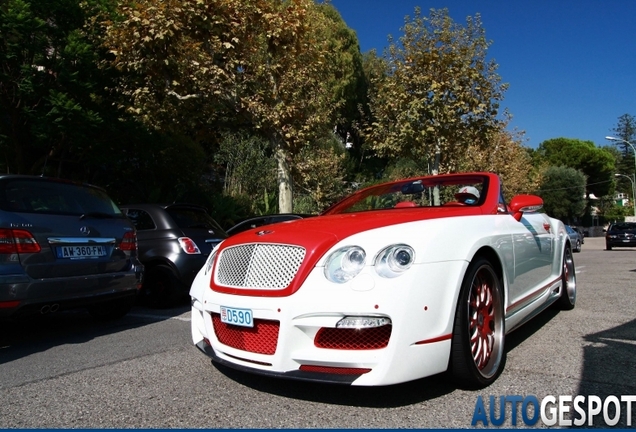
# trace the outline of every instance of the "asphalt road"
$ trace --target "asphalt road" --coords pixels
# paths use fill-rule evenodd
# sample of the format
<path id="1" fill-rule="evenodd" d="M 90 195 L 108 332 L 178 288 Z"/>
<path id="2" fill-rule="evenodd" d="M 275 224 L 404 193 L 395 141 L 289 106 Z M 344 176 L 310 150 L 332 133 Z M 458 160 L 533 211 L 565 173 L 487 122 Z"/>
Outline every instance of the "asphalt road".
<path id="1" fill-rule="evenodd" d="M 504 372 L 494 384 L 481 391 L 456 390 L 442 375 L 390 387 L 364 388 L 312 384 L 258 377 L 216 367 L 190 343 L 189 305 L 167 310 L 135 309 L 122 320 L 105 324 L 95 322 L 85 313 L 61 313 L 19 324 L 0 322 L 0 428 L 448 428 L 470 428 L 479 398 L 485 402 L 486 418 L 491 420 L 489 398 L 519 395 L 523 398 L 534 396 L 541 402 L 547 396 L 598 396 L 604 404 L 610 395 L 636 395 L 636 248 L 605 251 L 603 238 L 586 238 L 582 252 L 574 255 L 577 271 L 578 296 L 576 309 L 568 312 L 546 311 L 529 324 L 507 337 L 508 360 Z M 627 427 L 626 403 L 622 403 L 618 427 Z M 506 404 L 505 426 L 512 427 L 511 404 Z M 607 427 L 600 413 L 594 417 L 593 426 Z M 636 424 L 636 406 L 634 402 L 631 417 L 631 428 Z M 518 416 L 516 426 L 527 426 Z M 540 419 L 534 427 L 545 426 Z M 612 417 L 612 404 L 607 416 Z M 499 417 L 499 404 L 494 415 Z"/>

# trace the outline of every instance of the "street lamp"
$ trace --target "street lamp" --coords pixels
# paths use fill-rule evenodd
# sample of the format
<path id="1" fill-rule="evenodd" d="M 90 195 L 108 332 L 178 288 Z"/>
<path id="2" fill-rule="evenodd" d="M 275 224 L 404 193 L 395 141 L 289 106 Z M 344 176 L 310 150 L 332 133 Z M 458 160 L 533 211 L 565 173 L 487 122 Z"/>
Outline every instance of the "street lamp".
<path id="1" fill-rule="evenodd" d="M 632 196 L 633 194 L 632 201 L 634 209 L 634 214 L 636 217 L 636 173 L 633 180 L 631 176 L 629 176 L 622 174 L 617 174 L 619 173 L 615 174 L 615 177 L 625 177 L 629 179 L 632 185 Z"/>

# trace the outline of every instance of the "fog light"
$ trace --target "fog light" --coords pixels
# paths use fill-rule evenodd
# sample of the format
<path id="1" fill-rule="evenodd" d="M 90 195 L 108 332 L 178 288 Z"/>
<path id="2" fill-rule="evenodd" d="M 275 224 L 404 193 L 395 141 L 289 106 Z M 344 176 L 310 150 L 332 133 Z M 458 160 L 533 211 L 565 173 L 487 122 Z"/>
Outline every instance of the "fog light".
<path id="1" fill-rule="evenodd" d="M 372 328 L 379 327 L 392 324 L 390 318 L 386 317 L 345 317 L 336 324 L 336 328 L 351 328 L 355 329 Z"/>

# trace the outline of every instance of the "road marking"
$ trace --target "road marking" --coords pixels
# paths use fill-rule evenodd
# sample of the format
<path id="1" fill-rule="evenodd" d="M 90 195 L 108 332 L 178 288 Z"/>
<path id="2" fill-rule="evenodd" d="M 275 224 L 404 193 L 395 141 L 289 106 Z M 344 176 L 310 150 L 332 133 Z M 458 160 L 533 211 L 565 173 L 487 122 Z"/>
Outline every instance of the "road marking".
<path id="1" fill-rule="evenodd" d="M 162 320 L 171 319 L 183 321 L 188 322 L 192 320 L 188 317 L 182 317 L 178 316 L 174 317 L 159 315 L 129 313 L 128 316 L 130 316 L 140 318 L 146 318 L 158 320 Z"/>
<path id="2" fill-rule="evenodd" d="M 598 339 L 613 342 L 617 342 L 629 344 L 634 345 L 636 345 L 636 341 L 634 340 L 617 339 L 611 338 L 606 338 L 602 337 Z"/>

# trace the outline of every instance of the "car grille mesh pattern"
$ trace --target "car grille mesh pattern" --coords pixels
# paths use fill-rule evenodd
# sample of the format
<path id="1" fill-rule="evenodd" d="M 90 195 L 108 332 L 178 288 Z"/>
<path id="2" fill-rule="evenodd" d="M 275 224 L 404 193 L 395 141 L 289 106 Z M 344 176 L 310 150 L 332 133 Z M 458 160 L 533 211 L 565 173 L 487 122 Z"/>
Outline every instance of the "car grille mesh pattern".
<path id="1" fill-rule="evenodd" d="M 218 340 L 224 345 L 244 351 L 260 354 L 266 354 L 270 355 L 274 354 L 276 350 L 279 330 L 279 322 L 272 320 L 254 319 L 254 327 L 245 327 L 230 325 L 222 322 L 219 313 L 212 313 L 212 319 L 214 331 Z"/>
<path id="2" fill-rule="evenodd" d="M 353 350 L 368 350 L 385 348 L 388 344 L 392 330 L 392 325 L 386 325 L 378 327 L 359 329 L 321 328 L 316 335 L 314 341 L 316 347 L 330 349 Z"/>
<path id="3" fill-rule="evenodd" d="M 249 244 L 226 248 L 219 258 L 217 269 L 216 281 L 220 285 L 242 288 L 281 289 L 285 288 L 290 284 L 297 272 L 305 256 L 305 249 L 301 247 L 270 244 Z"/>

